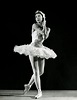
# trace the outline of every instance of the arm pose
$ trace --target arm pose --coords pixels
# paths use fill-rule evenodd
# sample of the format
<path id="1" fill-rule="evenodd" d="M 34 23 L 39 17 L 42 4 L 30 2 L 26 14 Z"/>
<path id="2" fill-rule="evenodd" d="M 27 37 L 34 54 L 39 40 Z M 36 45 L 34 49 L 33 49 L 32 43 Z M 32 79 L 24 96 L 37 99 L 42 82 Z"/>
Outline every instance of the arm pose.
<path id="1" fill-rule="evenodd" d="M 48 38 L 49 36 L 49 34 L 51 30 L 49 27 L 46 27 L 46 20 L 43 25 L 43 30 L 42 31 L 44 34 L 44 40 Z"/>

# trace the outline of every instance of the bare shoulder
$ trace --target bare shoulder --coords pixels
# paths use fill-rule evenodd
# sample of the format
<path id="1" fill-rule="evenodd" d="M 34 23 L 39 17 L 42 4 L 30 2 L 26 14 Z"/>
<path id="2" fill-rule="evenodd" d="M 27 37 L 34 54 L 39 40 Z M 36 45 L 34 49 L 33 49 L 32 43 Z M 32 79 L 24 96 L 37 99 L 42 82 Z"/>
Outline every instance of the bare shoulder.
<path id="1" fill-rule="evenodd" d="M 32 28 L 35 28 L 33 29 L 37 28 L 37 26 L 35 22 L 32 26 Z"/>
<path id="2" fill-rule="evenodd" d="M 34 23 L 32 26 L 32 32 L 34 32 L 37 28 L 36 24 Z"/>

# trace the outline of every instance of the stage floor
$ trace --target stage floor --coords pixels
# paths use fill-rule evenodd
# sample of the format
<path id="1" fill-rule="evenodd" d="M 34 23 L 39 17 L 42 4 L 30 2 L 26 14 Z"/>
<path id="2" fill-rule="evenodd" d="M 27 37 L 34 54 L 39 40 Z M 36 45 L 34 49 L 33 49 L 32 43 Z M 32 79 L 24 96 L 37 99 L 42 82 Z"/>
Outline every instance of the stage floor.
<path id="1" fill-rule="evenodd" d="M 43 94 L 44 95 L 40 98 L 38 99 L 41 100 L 77 100 L 77 90 L 71 90 L 73 91 L 69 90 L 65 91 L 67 90 L 42 90 Z M 27 94 L 23 94 L 23 90 L 0 90 L 0 100 L 35 100 L 34 97 L 37 93 L 37 91 L 35 90 L 30 90 Z"/>

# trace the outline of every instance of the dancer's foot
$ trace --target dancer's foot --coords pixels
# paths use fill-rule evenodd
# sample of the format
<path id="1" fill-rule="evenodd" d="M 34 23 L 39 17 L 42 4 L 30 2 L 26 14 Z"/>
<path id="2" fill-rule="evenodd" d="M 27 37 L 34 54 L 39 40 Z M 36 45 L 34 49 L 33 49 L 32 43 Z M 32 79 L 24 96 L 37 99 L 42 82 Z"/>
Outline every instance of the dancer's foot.
<path id="1" fill-rule="evenodd" d="M 35 97 L 35 99 L 37 99 L 41 97 L 42 97 L 42 91 L 40 91 Z"/>
<path id="2" fill-rule="evenodd" d="M 26 93 L 30 90 L 31 86 L 30 87 L 27 83 L 26 85 L 25 83 L 24 88 L 25 86 L 24 93 Z"/>

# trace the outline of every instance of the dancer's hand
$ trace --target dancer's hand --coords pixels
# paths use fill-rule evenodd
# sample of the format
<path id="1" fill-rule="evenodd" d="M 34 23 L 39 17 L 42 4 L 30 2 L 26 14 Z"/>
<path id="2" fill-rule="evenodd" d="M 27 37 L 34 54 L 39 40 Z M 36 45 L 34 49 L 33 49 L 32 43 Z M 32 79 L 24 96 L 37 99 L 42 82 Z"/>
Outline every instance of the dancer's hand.
<path id="1" fill-rule="evenodd" d="M 48 27 L 47 30 L 49 34 L 51 30 L 51 29 Z"/>
<path id="2" fill-rule="evenodd" d="M 43 24 L 43 30 L 42 30 L 43 32 L 46 28 L 46 21 L 44 21 Z"/>

